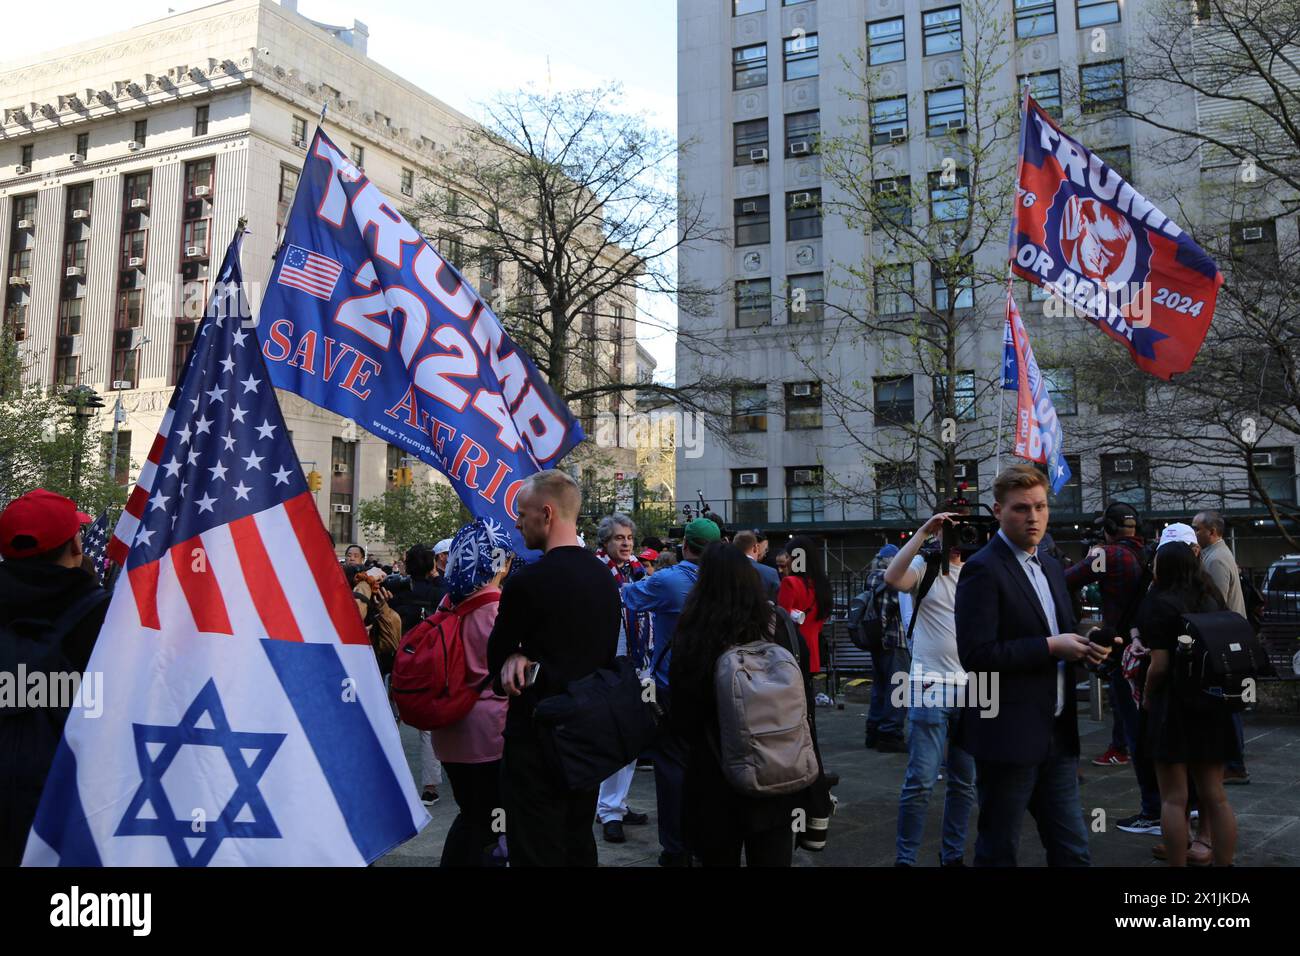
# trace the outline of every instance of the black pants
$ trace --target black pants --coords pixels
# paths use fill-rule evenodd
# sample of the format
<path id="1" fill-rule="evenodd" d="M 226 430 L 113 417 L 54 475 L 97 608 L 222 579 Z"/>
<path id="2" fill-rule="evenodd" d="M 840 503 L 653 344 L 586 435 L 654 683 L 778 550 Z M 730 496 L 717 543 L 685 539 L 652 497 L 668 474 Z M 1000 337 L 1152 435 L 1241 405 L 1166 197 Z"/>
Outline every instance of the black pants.
<path id="1" fill-rule="evenodd" d="M 745 833 L 738 828 L 729 832 L 718 834 L 718 839 L 698 848 L 697 852 L 705 867 L 739 867 L 742 847 L 748 867 L 790 867 L 792 863 L 794 836 L 789 824 L 762 831 Z"/>
<path id="2" fill-rule="evenodd" d="M 494 812 L 502 807 L 500 780 L 501 760 L 475 764 L 442 763 L 459 811 L 448 831 L 444 844 L 440 863 L 441 867 L 475 867 L 483 865 L 485 851 L 497 843 L 497 835 L 493 830 Z"/>
<path id="3" fill-rule="evenodd" d="M 571 791 L 563 787 L 544 760 L 537 741 L 530 735 L 506 735 L 504 747 L 502 785 L 506 816 L 507 848 L 511 867 L 544 866 L 597 866 L 597 855 L 593 824 L 598 797 L 598 788 L 587 791 Z"/>

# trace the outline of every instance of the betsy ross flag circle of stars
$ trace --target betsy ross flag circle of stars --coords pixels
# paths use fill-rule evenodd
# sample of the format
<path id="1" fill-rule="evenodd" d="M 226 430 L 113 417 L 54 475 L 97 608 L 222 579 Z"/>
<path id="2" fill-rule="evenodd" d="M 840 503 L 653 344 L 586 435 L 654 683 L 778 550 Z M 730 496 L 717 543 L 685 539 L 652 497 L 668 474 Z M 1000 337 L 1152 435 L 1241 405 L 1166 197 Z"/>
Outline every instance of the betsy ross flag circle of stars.
<path id="1" fill-rule="evenodd" d="M 127 562 L 128 569 L 159 560 L 175 543 L 186 542 L 213 528 L 265 510 L 307 491 L 305 479 L 288 435 L 253 328 L 243 328 L 242 317 L 248 315 L 238 257 L 242 234 L 229 248 L 183 375 L 171 399 L 172 419 Z"/>

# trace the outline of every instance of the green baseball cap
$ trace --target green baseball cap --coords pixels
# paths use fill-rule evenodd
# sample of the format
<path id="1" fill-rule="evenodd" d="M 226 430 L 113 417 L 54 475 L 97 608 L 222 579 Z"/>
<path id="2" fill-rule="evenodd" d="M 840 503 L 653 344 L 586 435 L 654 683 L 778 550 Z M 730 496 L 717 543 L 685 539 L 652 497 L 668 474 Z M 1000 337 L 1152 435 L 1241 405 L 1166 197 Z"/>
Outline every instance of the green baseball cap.
<path id="1" fill-rule="evenodd" d="M 696 518 L 685 525 L 684 536 L 686 540 L 695 545 L 706 545 L 720 540 L 721 534 L 719 527 L 715 522 L 707 518 Z"/>

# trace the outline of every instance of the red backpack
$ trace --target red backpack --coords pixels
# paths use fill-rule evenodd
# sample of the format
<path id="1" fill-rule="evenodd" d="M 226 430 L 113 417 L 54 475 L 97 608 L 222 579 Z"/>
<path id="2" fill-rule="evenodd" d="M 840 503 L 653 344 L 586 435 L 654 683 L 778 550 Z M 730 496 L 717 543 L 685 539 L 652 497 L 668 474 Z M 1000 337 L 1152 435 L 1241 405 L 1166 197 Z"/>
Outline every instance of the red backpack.
<path id="1" fill-rule="evenodd" d="M 487 681 L 476 686 L 470 683 L 461 629 L 464 617 L 478 608 L 500 600 L 499 590 L 474 595 L 452 608 L 440 608 L 436 613 L 407 632 L 403 637 L 396 654 L 390 681 L 390 688 L 402 722 L 421 730 L 440 729 L 456 723 L 469 713 Z"/>

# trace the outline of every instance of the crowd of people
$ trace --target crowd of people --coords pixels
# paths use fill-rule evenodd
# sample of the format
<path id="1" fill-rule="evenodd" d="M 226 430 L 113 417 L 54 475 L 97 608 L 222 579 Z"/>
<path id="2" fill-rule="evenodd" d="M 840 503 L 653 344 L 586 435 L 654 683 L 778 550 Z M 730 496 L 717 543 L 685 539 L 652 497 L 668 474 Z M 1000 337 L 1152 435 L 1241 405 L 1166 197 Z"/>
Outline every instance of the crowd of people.
<path id="1" fill-rule="evenodd" d="M 441 853 L 442 866 L 596 865 L 597 841 L 625 842 L 625 827 L 646 825 L 650 809 L 628 806 L 637 768 L 653 770 L 660 866 L 791 865 L 796 845 L 814 853 L 826 847 L 838 776 L 824 767 L 817 737 L 815 678 L 822 669 L 823 631 L 835 603 L 817 542 L 797 535 L 772 554 L 761 531 L 729 531 L 709 513 L 686 522 L 678 544 L 638 538 L 634 520 L 617 512 L 599 520 L 593 549 L 578 534 L 582 492 L 568 474 L 547 470 L 531 476 L 516 498 L 520 538 L 540 559 L 514 561 L 507 537 L 481 519 L 434 545 L 415 545 L 389 567 L 349 544 L 340 563 L 400 714 L 404 650 L 449 634 L 463 656 L 464 708 L 420 731 L 420 791 L 426 805 L 437 803 L 445 774 L 457 811 Z M 1172 689 L 1173 662 L 1186 614 L 1226 609 L 1245 615 L 1237 571 L 1216 512 L 1168 527 L 1150 546 L 1140 538 L 1141 517 L 1129 505 L 1112 505 L 1100 521 L 1105 539 L 1080 562 L 1065 566 L 1048 537 L 1047 482 L 1036 468 L 1016 464 L 994 482 L 996 532 L 978 548 L 935 545 L 959 513 L 937 512 L 902 545 L 880 549 L 864 594 L 882 627 L 870 650 L 874 673 L 865 746 L 908 755 L 897 811 L 896 866 L 917 866 L 929 799 L 939 779 L 946 779 L 939 865 L 964 866 L 968 829 L 975 815 L 974 865 L 1016 865 L 1024 815 L 1033 815 L 1050 865 L 1089 865 L 1089 836 L 1079 797 L 1079 738 L 1074 690 L 1080 665 L 1095 668 L 1108 685 L 1114 718 L 1112 745 L 1093 763 L 1133 765 L 1142 803 L 1120 829 L 1164 835 L 1156 853 L 1172 864 L 1232 864 L 1237 830 L 1223 784 L 1245 777 L 1240 715 L 1192 711 Z M 9 635 L 16 621 L 43 633 L 42 666 L 83 669 L 107 604 L 81 566 L 81 512 L 66 498 L 37 490 L 11 503 L 0 517 L 0 621 Z M 576 789 L 561 779 L 553 750 L 534 717 L 539 705 L 620 659 L 631 661 L 659 718 L 654 740 L 595 785 Z M 50 710 L 18 728 L 8 714 L 0 724 L 25 749 L 5 748 L 0 863 L 18 863 L 66 711 Z M 780 699 L 780 734 L 752 745 L 783 766 L 747 768 L 758 784 L 736 785 L 735 707 L 722 676 L 738 666 L 752 683 L 750 707 Z M 968 690 L 975 674 L 995 676 L 996 707 L 972 706 Z M 1095 583 L 1100 591 L 1100 621 L 1080 621 L 1080 590 Z M 71 604 L 85 612 L 71 625 L 58 612 Z"/>

